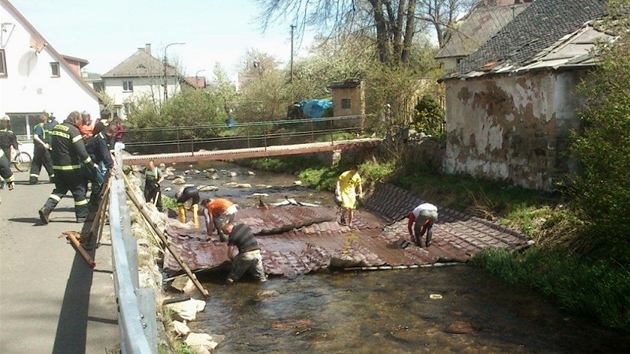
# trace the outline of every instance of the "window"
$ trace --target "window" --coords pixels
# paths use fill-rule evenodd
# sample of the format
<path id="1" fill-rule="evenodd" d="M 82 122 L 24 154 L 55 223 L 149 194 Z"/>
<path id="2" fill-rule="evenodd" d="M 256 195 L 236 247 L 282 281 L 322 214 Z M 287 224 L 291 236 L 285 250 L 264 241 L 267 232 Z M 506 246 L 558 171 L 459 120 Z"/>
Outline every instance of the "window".
<path id="1" fill-rule="evenodd" d="M 4 49 L 0 49 L 0 77 L 6 77 L 7 75 L 6 60 L 5 51 Z"/>
<path id="2" fill-rule="evenodd" d="M 133 90 L 133 85 L 132 81 L 123 81 L 123 91 L 132 92 Z"/>
<path id="3" fill-rule="evenodd" d="M 341 102 L 341 108 L 344 109 L 351 109 L 351 100 L 349 99 L 342 99 Z"/>
<path id="4" fill-rule="evenodd" d="M 126 102 L 128 103 L 124 103 L 123 106 L 125 114 L 125 115 L 129 115 L 133 112 L 134 108 L 133 104 Z"/>
<path id="5" fill-rule="evenodd" d="M 104 91 L 105 87 L 104 82 L 100 81 L 96 81 L 94 82 L 93 83 L 93 87 L 95 91 L 99 92 Z"/>
<path id="6" fill-rule="evenodd" d="M 60 71 L 59 62 L 52 62 L 50 63 L 51 69 L 51 76 L 54 77 L 60 77 Z"/>

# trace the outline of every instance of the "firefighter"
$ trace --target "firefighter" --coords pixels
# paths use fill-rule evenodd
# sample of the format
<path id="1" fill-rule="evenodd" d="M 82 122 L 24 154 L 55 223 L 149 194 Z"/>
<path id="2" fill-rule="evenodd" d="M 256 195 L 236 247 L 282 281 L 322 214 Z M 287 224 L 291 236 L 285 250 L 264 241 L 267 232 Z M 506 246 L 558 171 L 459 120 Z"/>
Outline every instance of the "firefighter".
<path id="1" fill-rule="evenodd" d="M 30 172 L 29 184 L 33 185 L 38 183 L 39 176 L 42 166 L 46 169 L 51 182 L 54 182 L 54 171 L 52 167 L 52 162 L 50 152 L 50 132 L 47 128 L 49 117 L 45 112 L 40 118 L 40 123 L 35 126 L 33 138 L 34 144 L 34 150 L 33 159 Z"/>
<path id="2" fill-rule="evenodd" d="M 93 170 L 84 165 L 84 169 L 88 178 L 92 184 L 92 191 L 90 197 L 90 203 L 97 206 L 100 202 L 102 187 L 105 182 L 109 177 L 111 169 L 113 168 L 115 164 L 109 149 L 109 143 L 116 132 L 114 127 L 109 127 L 104 131 L 102 131 L 89 139 L 86 144 L 86 150 L 93 162 L 98 165 L 98 169 Z"/>
<path id="3" fill-rule="evenodd" d="M 11 125 L 10 118 L 5 115 L 0 118 L 1 123 L 0 134 L 0 149 L 2 149 L 7 159 L 11 162 L 13 155 L 11 151 L 11 147 L 12 148 L 17 151 L 19 147 L 17 139 L 14 133 L 11 129 Z"/>
<path id="4" fill-rule="evenodd" d="M 161 198 L 161 184 L 164 180 L 164 176 L 159 168 L 155 166 L 154 160 L 150 160 L 144 169 L 143 172 L 145 176 L 145 184 L 144 195 L 146 203 L 155 203 L 156 208 L 162 213 L 163 209 Z"/>
<path id="5" fill-rule="evenodd" d="M 180 223 L 186 223 L 186 204 L 189 202 L 193 203 L 191 207 L 193 216 L 193 223 L 195 227 L 199 227 L 198 213 L 199 207 L 200 198 L 198 189 L 192 185 L 183 185 L 176 194 L 177 205 L 178 207 L 178 215 Z"/>
<path id="6" fill-rule="evenodd" d="M 81 171 L 81 165 L 82 163 L 89 168 L 96 170 L 99 166 L 92 161 L 86 150 L 85 145 L 78 127 L 81 121 L 81 114 L 76 111 L 72 111 L 64 122 L 55 126 L 51 133 L 51 140 L 52 150 L 51 154 L 53 165 L 55 172 L 55 188 L 43 207 L 39 211 L 40 218 L 44 224 L 48 224 L 49 220 L 49 216 L 61 199 L 70 191 L 74 197 L 75 213 L 77 222 L 86 222 L 88 215 L 88 202 L 86 198 L 86 182 Z"/>
<path id="7" fill-rule="evenodd" d="M 5 182 L 7 185 L 9 190 L 12 190 L 14 187 L 14 179 L 13 174 L 11 170 L 9 161 L 4 154 L 4 151 L 0 149 L 0 176 L 4 179 L 0 182 L 2 185 L 0 188 L 3 188 Z"/>

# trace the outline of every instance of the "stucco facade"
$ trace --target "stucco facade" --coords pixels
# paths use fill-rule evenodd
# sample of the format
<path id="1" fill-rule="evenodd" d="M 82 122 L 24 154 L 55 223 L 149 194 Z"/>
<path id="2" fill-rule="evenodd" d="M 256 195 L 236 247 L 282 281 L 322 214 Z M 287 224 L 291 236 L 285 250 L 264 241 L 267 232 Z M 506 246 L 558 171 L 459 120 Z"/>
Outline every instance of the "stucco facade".
<path id="1" fill-rule="evenodd" d="M 332 92 L 333 108 L 333 114 L 335 117 L 357 115 L 364 115 L 366 111 L 365 98 L 365 92 L 362 81 L 357 80 L 347 80 L 346 82 L 334 83 L 330 86 Z"/>
<path id="2" fill-rule="evenodd" d="M 567 71 L 561 72 L 539 71 L 516 75 L 492 75 L 474 79 L 445 81 L 446 89 L 446 111 L 447 147 L 443 168 L 450 173 L 462 173 L 504 181 L 527 188 L 552 190 L 556 183 L 575 171 L 575 167 L 567 151 L 568 140 L 571 131 L 579 128 L 580 122 L 576 110 L 580 102 L 574 91 L 584 71 Z"/>

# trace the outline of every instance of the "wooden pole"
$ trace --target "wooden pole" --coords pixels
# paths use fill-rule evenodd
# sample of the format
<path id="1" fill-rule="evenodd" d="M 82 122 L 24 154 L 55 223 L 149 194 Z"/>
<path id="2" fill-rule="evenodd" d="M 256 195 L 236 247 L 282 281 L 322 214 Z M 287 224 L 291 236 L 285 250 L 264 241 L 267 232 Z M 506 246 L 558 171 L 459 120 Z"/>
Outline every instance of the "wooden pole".
<path id="1" fill-rule="evenodd" d="M 61 235 L 66 237 L 66 239 L 70 240 L 72 244 L 73 244 L 75 248 L 81 255 L 92 269 L 96 268 L 96 264 L 94 261 L 91 257 L 81 245 L 79 241 L 77 239 L 74 231 L 68 231 L 70 232 L 65 232 Z"/>
<path id="2" fill-rule="evenodd" d="M 97 227 L 99 226 L 99 222 L 105 214 L 108 202 L 109 191 L 111 184 L 111 180 L 113 177 L 111 175 L 106 184 L 102 194 L 103 198 L 100 203 L 96 213 L 96 216 L 92 223 L 91 227 L 88 234 L 90 238 L 98 231 Z"/>
<path id="3" fill-rule="evenodd" d="M 109 193 L 107 193 L 103 198 L 102 202 L 105 207 L 103 207 L 101 214 L 99 217 L 100 223 L 99 222 L 99 227 L 97 231 L 97 244 L 96 242 L 97 248 L 100 244 L 100 243 L 103 233 L 105 222 L 106 220 L 107 206 L 109 203 Z"/>
<path id="4" fill-rule="evenodd" d="M 132 190 L 131 191 L 130 183 L 125 176 L 126 188 L 126 193 L 141 213 L 154 232 L 157 234 L 167 250 L 171 253 L 177 262 L 186 273 L 200 292 L 207 298 L 209 297 L 209 293 L 201 284 L 196 277 L 196 276 L 184 262 L 173 247 L 166 237 L 158 227 L 156 223 L 153 222 L 145 207 L 140 203 Z"/>

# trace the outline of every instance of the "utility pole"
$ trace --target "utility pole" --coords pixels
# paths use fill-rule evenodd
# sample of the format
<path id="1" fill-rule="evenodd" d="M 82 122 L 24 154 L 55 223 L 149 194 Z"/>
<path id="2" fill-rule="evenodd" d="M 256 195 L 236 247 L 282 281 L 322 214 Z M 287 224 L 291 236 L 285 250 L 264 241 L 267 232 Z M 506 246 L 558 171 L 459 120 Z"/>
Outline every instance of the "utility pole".
<path id="1" fill-rule="evenodd" d="M 288 82 L 292 83 L 293 79 L 293 72 L 294 44 L 294 30 L 296 26 L 294 25 L 290 25 L 291 33 L 291 49 L 290 68 L 290 81 Z"/>

